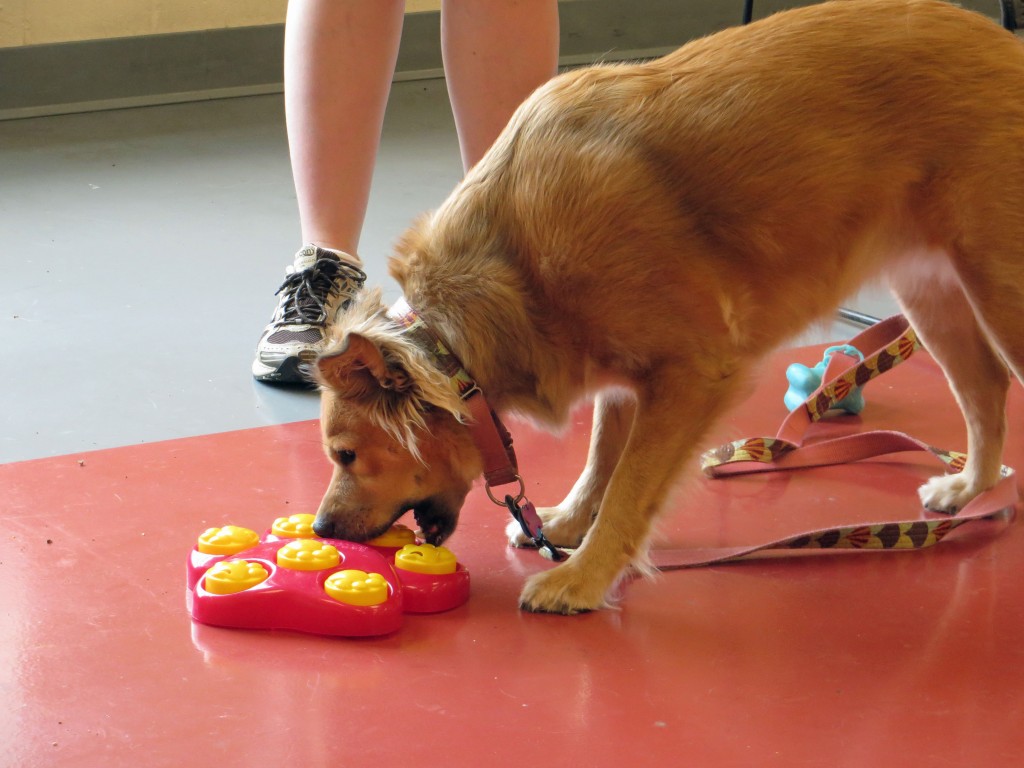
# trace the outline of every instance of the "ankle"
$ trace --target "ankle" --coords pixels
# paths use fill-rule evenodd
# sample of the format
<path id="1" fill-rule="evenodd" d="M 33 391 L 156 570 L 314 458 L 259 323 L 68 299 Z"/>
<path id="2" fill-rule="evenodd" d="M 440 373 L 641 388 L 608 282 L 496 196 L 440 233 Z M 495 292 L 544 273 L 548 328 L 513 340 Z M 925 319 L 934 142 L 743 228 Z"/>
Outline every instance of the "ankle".
<path id="1" fill-rule="evenodd" d="M 314 241 L 309 243 L 323 250 L 328 251 L 334 254 L 342 261 L 360 268 L 364 267 L 360 257 L 351 250 L 337 247 L 321 242 Z"/>

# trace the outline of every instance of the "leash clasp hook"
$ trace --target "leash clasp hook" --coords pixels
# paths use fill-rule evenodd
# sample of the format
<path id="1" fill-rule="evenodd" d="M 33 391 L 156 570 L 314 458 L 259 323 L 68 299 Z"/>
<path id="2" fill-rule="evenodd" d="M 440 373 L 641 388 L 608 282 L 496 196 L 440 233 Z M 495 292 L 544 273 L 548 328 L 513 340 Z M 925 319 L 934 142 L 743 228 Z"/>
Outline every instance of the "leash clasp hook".
<path id="1" fill-rule="evenodd" d="M 510 495 L 505 496 L 504 503 L 525 534 L 539 550 L 542 555 L 555 562 L 560 562 L 568 558 L 568 554 L 554 545 L 547 539 L 542 530 L 542 523 L 532 502 L 525 499 L 521 493 L 519 498 L 515 499 Z"/>

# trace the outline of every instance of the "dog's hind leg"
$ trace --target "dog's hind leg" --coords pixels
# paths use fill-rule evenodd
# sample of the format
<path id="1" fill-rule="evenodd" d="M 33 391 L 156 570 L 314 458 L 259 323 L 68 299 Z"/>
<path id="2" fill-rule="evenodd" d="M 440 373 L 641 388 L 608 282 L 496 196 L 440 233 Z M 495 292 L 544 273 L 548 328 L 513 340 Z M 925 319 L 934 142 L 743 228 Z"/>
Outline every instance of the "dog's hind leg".
<path id="1" fill-rule="evenodd" d="M 635 404 L 630 394 L 613 391 L 605 391 L 598 395 L 594 402 L 593 423 L 587 460 L 584 470 L 564 500 L 556 507 L 538 509 L 545 535 L 553 544 L 563 547 L 578 547 L 598 513 L 612 474 L 619 460 L 633 421 Z M 511 544 L 518 547 L 529 546 L 532 542 L 523 533 L 518 523 L 514 521 L 507 528 Z"/>
<path id="2" fill-rule="evenodd" d="M 925 507 L 937 511 L 956 512 L 978 494 L 995 484 L 999 477 L 1006 428 L 1005 405 L 1010 379 L 1007 367 L 976 318 L 974 310 L 957 276 L 947 269 L 943 274 L 924 279 L 910 273 L 896 276 L 890 281 L 904 311 L 925 347 L 944 372 L 966 422 L 968 459 L 962 472 L 933 478 L 920 488 L 919 494 Z"/>
<path id="3" fill-rule="evenodd" d="M 531 611 L 571 614 L 607 606 L 607 595 L 631 563 L 644 563 L 651 526 L 686 459 L 695 453 L 706 430 L 730 402 L 738 377 L 734 376 L 714 381 L 696 378 L 687 364 L 678 361 L 649 373 L 637 397 L 634 419 L 626 444 L 612 474 L 597 516 L 581 545 L 565 563 L 528 579 L 520 598 L 520 606 Z"/>
<path id="4" fill-rule="evenodd" d="M 992 151 L 987 164 L 981 161 L 972 166 L 971 179 L 979 179 L 961 195 L 968 203 L 963 234 L 951 254 L 953 265 L 978 321 L 992 345 L 1019 381 L 1024 386 L 1024 111 L 1019 100 L 1012 100 L 1003 109 L 1014 108 L 1012 136 L 1003 138 L 999 152 Z M 1021 62 L 1020 75 L 1024 74 L 1024 61 Z"/>
<path id="5" fill-rule="evenodd" d="M 960 269 L 961 282 L 980 324 L 991 344 L 1022 385 L 1024 385 L 1024 231 L 1015 246 L 1019 254 L 1016 258 L 1016 266 L 1004 272 L 1002 279 L 990 274 L 983 274 L 966 267 Z"/>

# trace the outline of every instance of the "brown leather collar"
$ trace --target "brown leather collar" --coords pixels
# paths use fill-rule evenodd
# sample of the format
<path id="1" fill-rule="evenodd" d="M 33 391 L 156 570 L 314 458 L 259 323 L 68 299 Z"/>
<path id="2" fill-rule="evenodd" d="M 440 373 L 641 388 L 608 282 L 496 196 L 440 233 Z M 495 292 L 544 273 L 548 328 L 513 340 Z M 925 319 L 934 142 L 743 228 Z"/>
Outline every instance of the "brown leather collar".
<path id="1" fill-rule="evenodd" d="M 523 496 L 522 480 L 518 473 L 518 466 L 511 436 L 494 410 L 489 404 L 482 390 L 448 346 L 403 297 L 392 306 L 388 313 L 388 317 L 403 327 L 403 332 L 431 357 L 437 367 L 449 380 L 453 388 L 467 405 L 471 419 L 467 426 L 484 461 L 484 476 L 488 493 L 496 503 L 503 504 L 491 492 L 492 487 L 515 483 L 521 485 L 516 499 Z"/>

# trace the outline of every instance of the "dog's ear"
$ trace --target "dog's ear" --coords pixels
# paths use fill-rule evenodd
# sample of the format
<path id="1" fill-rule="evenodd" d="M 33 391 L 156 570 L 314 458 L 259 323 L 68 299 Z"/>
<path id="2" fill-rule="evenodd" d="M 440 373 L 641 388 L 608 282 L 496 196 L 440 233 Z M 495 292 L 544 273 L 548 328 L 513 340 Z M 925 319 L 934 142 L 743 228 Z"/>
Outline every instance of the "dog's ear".
<path id="1" fill-rule="evenodd" d="M 389 365 L 381 348 L 369 338 L 355 332 L 348 332 L 339 346 L 321 356 L 316 363 L 319 380 L 334 390 L 349 394 L 367 394 L 375 389 L 384 389 L 400 392 L 408 390 L 411 385 L 409 374 L 398 365 Z"/>

